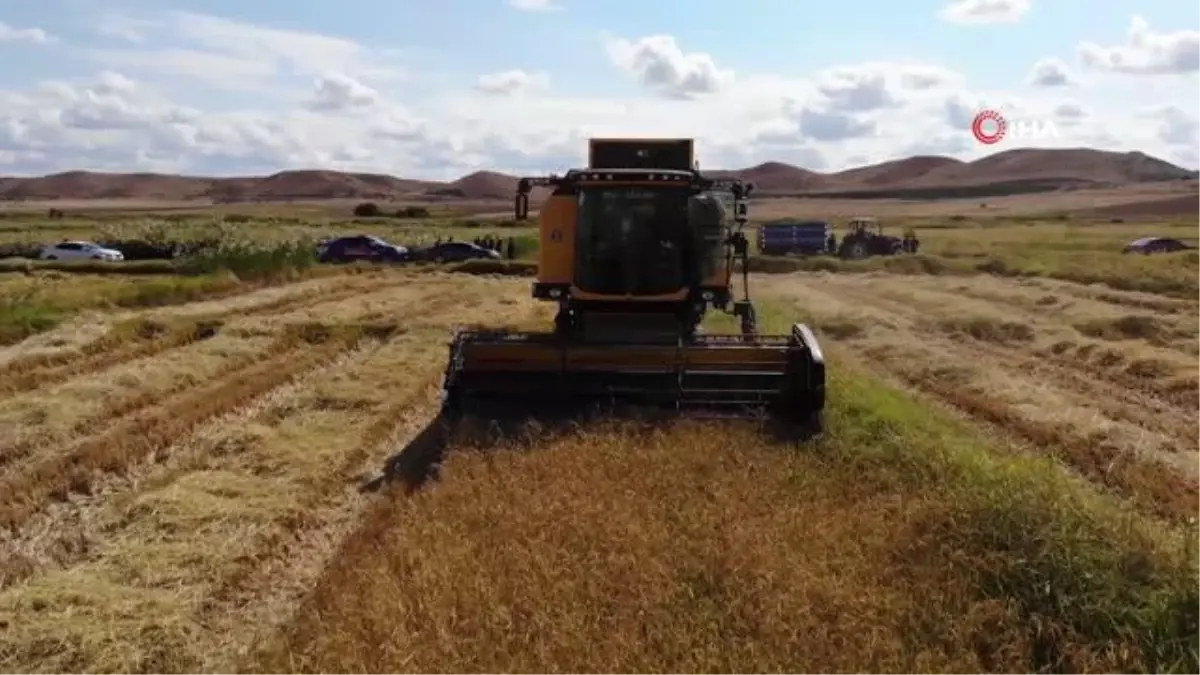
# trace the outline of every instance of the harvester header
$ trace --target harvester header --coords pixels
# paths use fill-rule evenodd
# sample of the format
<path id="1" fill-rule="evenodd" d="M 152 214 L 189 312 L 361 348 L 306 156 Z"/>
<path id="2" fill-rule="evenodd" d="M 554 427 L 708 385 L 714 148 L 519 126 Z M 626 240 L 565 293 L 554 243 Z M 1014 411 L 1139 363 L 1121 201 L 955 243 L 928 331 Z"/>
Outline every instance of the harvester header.
<path id="1" fill-rule="evenodd" d="M 553 410 L 585 404 L 649 406 L 674 410 L 718 411 L 739 416 L 767 411 L 809 427 L 818 426 L 824 403 L 824 358 L 811 328 L 796 323 L 786 335 L 760 335 L 748 290 L 748 241 L 744 234 L 751 185 L 737 178 L 707 178 L 696 169 L 692 139 L 591 139 L 588 167 L 569 169 L 566 174 L 520 178 L 515 197 L 516 219 L 529 218 L 529 196 L 535 186 L 551 190 L 538 212 L 539 258 L 533 297 L 558 305 L 553 329 L 543 332 L 461 331 L 453 340 L 445 381 L 446 411 L 454 416 L 465 414 L 539 417 Z M 740 317 L 740 334 L 710 336 L 701 325 L 710 309 Z M 741 266 L 741 298 L 734 293 L 734 269 Z"/>

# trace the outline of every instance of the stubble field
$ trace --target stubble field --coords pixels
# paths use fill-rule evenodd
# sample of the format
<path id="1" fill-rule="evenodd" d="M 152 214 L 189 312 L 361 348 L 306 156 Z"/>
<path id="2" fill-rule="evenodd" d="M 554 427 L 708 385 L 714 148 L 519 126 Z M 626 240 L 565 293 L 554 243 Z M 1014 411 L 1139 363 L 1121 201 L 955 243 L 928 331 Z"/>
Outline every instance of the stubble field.
<path id="1" fill-rule="evenodd" d="M 527 278 L 415 269 L 379 269 L 327 274 L 280 285 L 208 285 L 165 301 L 97 303 L 0 352 L 0 670 L 9 671 L 796 671 L 1195 671 L 1197 635 L 1196 582 L 1198 305 L 1194 297 L 1090 285 L 1048 276 L 895 274 L 884 271 L 757 274 L 751 282 L 767 327 L 776 331 L 801 318 L 816 327 L 831 360 L 831 401 L 825 437 L 803 444 L 777 442 L 752 425 L 691 422 L 651 428 L 621 422 L 513 439 L 487 453 L 451 447 L 440 482 L 412 494 L 396 485 L 365 495 L 358 487 L 434 419 L 450 330 L 465 323 L 546 327 L 553 310 L 530 299 Z M 92 284 L 166 283 L 35 271 L 0 276 L 0 286 L 74 297 Z"/>

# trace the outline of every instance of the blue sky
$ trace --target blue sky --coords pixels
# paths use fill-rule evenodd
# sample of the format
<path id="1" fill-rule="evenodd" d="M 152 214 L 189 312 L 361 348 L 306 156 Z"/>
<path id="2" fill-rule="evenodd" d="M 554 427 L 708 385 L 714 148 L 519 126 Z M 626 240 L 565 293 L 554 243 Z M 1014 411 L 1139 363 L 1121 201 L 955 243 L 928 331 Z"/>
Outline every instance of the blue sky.
<path id="1" fill-rule="evenodd" d="M 63 147 L 108 148 L 87 161 L 236 169 L 236 152 L 204 147 L 203 138 L 254 138 L 271 147 L 267 164 L 320 163 L 385 170 L 409 170 L 438 164 L 432 157 L 448 155 L 447 172 L 487 163 L 537 165 L 578 156 L 567 147 L 596 128 L 654 134 L 677 118 L 684 132 L 708 140 L 725 162 L 749 161 L 773 152 L 786 161 L 836 167 L 904 154 L 924 140 L 947 153 L 968 157 L 982 150 L 932 123 L 951 107 L 1012 106 L 1015 115 L 1046 117 L 1065 103 L 1088 110 L 1064 144 L 1147 150 L 1185 164 L 1196 162 L 1187 129 L 1194 128 L 1198 99 L 1195 47 L 1200 5 L 1178 0 L 1114 0 L 1101 4 L 1070 0 L 941 0 L 817 2 L 633 2 L 625 0 L 559 0 L 547 11 L 532 11 L 518 0 L 344 0 L 336 2 L 137 0 L 50 0 L 40 3 L 0 0 L 0 58 L 19 67 L 0 68 L 0 92 L 29 106 L 25 120 L 11 107 L 6 116 L 30 138 L 56 105 L 62 119 L 79 120 L 65 105 L 122 109 L 129 119 L 106 130 L 91 109 L 86 130 L 77 124 L 63 132 Z M 842 87 L 865 87 L 863 78 L 898 78 L 902 66 L 938 68 L 953 76 L 934 87 L 880 94 L 890 105 L 833 108 L 822 84 L 833 73 L 846 73 Z M 364 158 L 372 152 L 339 152 L 332 143 L 370 144 L 381 136 L 370 115 L 413 127 L 396 137 L 420 133 L 427 157 L 420 162 Z M 315 108 L 305 102 L 323 77 L 359 90 L 359 103 Z M 13 165 L 50 166 L 49 148 L 0 137 Z M 687 92 L 654 84 L 653 66 L 701 79 L 718 71 L 729 76 Z M 483 97 L 477 85 L 483 75 L 515 72 L 537 84 Z M 1105 55 L 1120 50 L 1140 50 L 1145 59 L 1174 58 L 1172 64 L 1125 72 Z M 1034 86 L 1030 69 L 1047 58 L 1071 73 L 1065 86 Z M 947 19 L 946 8 L 956 2 L 979 11 L 1002 9 L 971 23 Z M 155 106 L 158 128 L 134 128 L 132 110 Z M 838 128 L 863 130 L 858 136 L 814 132 L 836 112 Z M 1130 40 L 1135 15 L 1147 26 L 1149 40 Z M 130 84 L 119 91 L 96 83 L 115 74 Z M 396 138 L 396 149 L 410 155 L 413 138 Z M 1082 56 L 1084 42 L 1098 46 L 1090 63 Z M 59 99 L 45 98 L 46 83 L 56 83 Z M 623 39 L 628 48 L 623 62 L 612 46 Z M 901 128 L 901 120 L 920 120 L 921 130 Z M 303 38 L 324 36 L 335 42 L 309 43 Z M 640 41 L 669 36 L 671 43 Z"/>

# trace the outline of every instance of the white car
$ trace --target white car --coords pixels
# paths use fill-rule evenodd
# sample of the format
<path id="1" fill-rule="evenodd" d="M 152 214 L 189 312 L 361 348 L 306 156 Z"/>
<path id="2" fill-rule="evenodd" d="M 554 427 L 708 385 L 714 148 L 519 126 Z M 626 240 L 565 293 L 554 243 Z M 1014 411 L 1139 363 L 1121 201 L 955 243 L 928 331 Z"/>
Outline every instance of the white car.
<path id="1" fill-rule="evenodd" d="M 123 261 L 125 256 L 119 251 L 103 247 L 92 242 L 82 241 L 65 241 L 49 245 L 42 247 L 39 258 L 45 260 L 83 260 L 87 259 L 111 262 Z"/>

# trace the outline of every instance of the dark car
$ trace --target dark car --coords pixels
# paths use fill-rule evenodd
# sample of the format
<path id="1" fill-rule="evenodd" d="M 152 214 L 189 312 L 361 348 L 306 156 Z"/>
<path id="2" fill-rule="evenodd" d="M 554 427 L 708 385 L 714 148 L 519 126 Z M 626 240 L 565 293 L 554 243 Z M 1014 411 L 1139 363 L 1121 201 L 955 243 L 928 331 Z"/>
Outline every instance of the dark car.
<path id="1" fill-rule="evenodd" d="M 459 262 L 474 259 L 498 259 L 502 257 L 499 252 L 468 242 L 442 242 L 431 246 L 422 253 L 424 259 L 440 263 L 445 262 Z"/>
<path id="2" fill-rule="evenodd" d="M 403 262 L 411 259 L 407 248 L 389 243 L 378 237 L 367 235 L 333 238 L 318 245 L 317 255 L 320 262 L 327 263 L 333 262 L 346 263 L 359 261 L 378 262 Z"/>
<path id="3" fill-rule="evenodd" d="M 1157 237 L 1147 237 L 1133 241 L 1123 249 L 1123 253 L 1139 253 L 1146 254 L 1175 252 L 1192 248 L 1178 239 Z"/>

